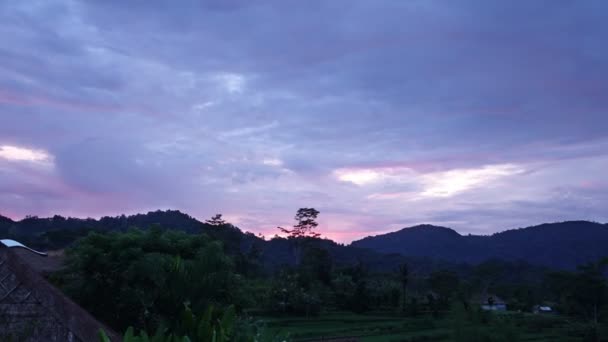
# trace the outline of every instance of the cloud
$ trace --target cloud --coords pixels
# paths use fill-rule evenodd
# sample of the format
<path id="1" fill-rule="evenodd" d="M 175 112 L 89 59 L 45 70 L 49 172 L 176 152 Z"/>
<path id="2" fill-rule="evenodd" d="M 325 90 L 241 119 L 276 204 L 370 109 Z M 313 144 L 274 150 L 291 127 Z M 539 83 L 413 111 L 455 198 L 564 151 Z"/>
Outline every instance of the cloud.
<path id="1" fill-rule="evenodd" d="M 18 161 L 41 162 L 49 162 L 52 158 L 46 151 L 42 150 L 38 150 L 15 146 L 6 145 L 2 145 L 0 148 L 0 157 L 10 161 Z"/>
<path id="2" fill-rule="evenodd" d="M 508 176 L 524 172 L 524 170 L 514 165 L 490 165 L 484 166 L 478 169 L 458 169 L 442 172 L 428 174 L 422 177 L 426 187 L 421 196 L 438 197 L 451 197 L 463 191 L 471 190 L 477 187 L 485 185 L 497 179 Z"/>
<path id="3" fill-rule="evenodd" d="M 336 170 L 334 172 L 338 179 L 342 181 L 349 182 L 359 185 L 363 185 L 381 180 L 383 177 L 382 173 L 374 170 L 355 170 L 351 171 L 345 170 Z"/>
<path id="4" fill-rule="evenodd" d="M 369 199 L 393 199 L 409 195 L 413 199 L 420 197 L 451 197 L 463 191 L 472 190 L 481 186 L 490 185 L 494 180 L 524 172 L 524 170 L 516 165 L 505 164 L 503 165 L 487 165 L 474 169 L 452 169 L 448 171 L 421 173 L 406 167 L 381 167 L 373 169 L 339 169 L 334 171 L 334 175 L 341 181 L 353 183 L 360 186 L 381 183 L 387 183 L 393 186 L 405 184 L 417 184 L 416 188 L 420 190 L 417 194 L 413 191 L 401 192 L 392 190 L 385 193 L 374 193 L 368 196 Z"/>
<path id="5" fill-rule="evenodd" d="M 248 127 L 244 127 L 235 129 L 225 132 L 220 133 L 220 138 L 231 138 L 250 135 L 258 133 L 262 133 L 270 130 L 279 126 L 278 121 L 274 121 L 271 123 L 259 126 Z"/>
<path id="6" fill-rule="evenodd" d="M 225 90 L 231 94 L 240 93 L 244 90 L 246 83 L 245 78 L 241 75 L 233 73 L 222 73 L 218 75 L 217 74 L 216 79 Z"/>
<path id="7" fill-rule="evenodd" d="M 218 212 L 238 218 L 245 230 L 268 229 L 289 220 L 300 206 L 317 207 L 328 219 L 322 229 L 342 239 L 423 222 L 451 225 L 462 231 L 490 232 L 510 226 L 568 217 L 607 219 L 597 208 L 606 204 L 605 187 L 600 186 L 606 165 L 608 92 L 608 26 L 602 15 L 607 9 L 604 1 L 571 2 L 551 1 L 509 3 L 471 0 L 455 5 L 448 1 L 397 2 L 393 1 L 186 1 L 176 7 L 162 2 L 82 1 L 52 0 L 41 2 L 13 2 L 0 5 L 0 146 L 0 182 L 5 188 L 1 205 L 14 215 L 57 213 L 91 216 L 169 207 L 185 210 L 202 219 Z M 44 152 L 54 167 L 40 168 Z M 594 184 L 592 191 L 579 185 Z"/>

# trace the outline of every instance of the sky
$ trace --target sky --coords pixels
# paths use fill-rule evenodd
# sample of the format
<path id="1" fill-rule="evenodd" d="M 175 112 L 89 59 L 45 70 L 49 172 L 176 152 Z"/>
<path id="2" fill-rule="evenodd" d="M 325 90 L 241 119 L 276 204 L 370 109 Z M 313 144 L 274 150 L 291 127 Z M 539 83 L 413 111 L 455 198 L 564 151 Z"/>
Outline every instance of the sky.
<path id="1" fill-rule="evenodd" d="M 290 0 L 106 1 L 0 1 L 0 214 L 19 220 L 26 215 L 96 217 L 175 208 L 203 220 L 219 212 L 241 229 L 273 236 L 278 225 L 289 226 L 298 207 L 314 207 L 320 211 L 319 229 L 324 236 L 343 242 L 422 223 L 448 226 L 463 234 L 484 234 L 542 223 L 579 219 L 608 222 L 608 26 L 606 1 L 373 0 Z"/>

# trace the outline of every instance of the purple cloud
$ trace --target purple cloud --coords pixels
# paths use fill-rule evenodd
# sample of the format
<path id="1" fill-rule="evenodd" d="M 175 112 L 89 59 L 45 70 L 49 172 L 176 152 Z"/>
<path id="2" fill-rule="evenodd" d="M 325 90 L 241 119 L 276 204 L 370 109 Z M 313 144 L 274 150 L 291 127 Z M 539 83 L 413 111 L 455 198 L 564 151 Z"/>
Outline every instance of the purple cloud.
<path id="1" fill-rule="evenodd" d="M 95 216 L 160 208 L 179 208 L 202 219 L 220 211 L 244 229 L 271 234 L 275 226 L 288 224 L 297 207 L 313 206 L 322 211 L 321 227 L 327 235 L 345 241 L 364 235 L 423 222 L 450 225 L 462 232 L 484 233 L 541 222 L 575 218 L 606 221 L 607 189 L 602 180 L 608 163 L 608 100 L 605 95 L 608 91 L 608 27 L 602 15 L 608 8 L 604 1 L 539 1 L 535 2 L 469 1 L 378 2 L 356 1 L 184 1 L 178 6 L 168 2 L 75 1 L 51 0 L 40 3 L 18 2 L 0 5 L 0 195 L 0 212 L 18 218 L 27 214 Z M 46 162 L 10 157 L 7 151 L 37 151 L 48 155 Z"/>

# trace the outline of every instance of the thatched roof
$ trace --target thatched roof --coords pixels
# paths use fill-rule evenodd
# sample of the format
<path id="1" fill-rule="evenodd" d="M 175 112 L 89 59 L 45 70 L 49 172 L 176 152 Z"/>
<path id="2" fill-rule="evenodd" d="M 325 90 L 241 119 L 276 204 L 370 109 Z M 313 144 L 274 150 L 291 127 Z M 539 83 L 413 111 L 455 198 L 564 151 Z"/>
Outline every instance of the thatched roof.
<path id="1" fill-rule="evenodd" d="M 27 250 L 19 248 L 12 249 L 12 251 L 30 267 L 37 273 L 43 275 L 41 276 L 46 276 L 63 268 L 64 264 L 64 256 L 61 254 L 53 254 L 49 253 L 47 257 L 42 257 L 31 252 Z"/>
<path id="2" fill-rule="evenodd" d="M 9 248 L 0 242 L 0 340 L 11 338 L 16 338 L 21 341 L 98 341 L 98 329 L 104 329 L 113 341 L 121 341 L 120 337 L 105 325 L 101 323 L 48 282 L 42 275 L 61 267 L 61 260 L 55 257 L 44 257 L 20 248 Z"/>

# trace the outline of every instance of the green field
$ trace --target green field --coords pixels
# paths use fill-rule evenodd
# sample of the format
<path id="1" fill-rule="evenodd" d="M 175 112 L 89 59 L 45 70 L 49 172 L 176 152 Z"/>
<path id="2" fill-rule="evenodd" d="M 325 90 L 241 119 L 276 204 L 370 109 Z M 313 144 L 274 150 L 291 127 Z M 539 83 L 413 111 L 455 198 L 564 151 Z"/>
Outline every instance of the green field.
<path id="1" fill-rule="evenodd" d="M 334 312 L 312 318 L 274 317 L 264 317 L 266 328 L 276 335 L 287 336 L 293 341 L 317 340 L 341 337 L 354 337 L 363 342 L 380 342 L 449 341 L 462 340 L 483 341 L 583 341 L 588 327 L 583 324 L 573 323 L 559 317 L 543 317 L 527 314 L 511 314 L 493 315 L 491 321 L 486 324 L 461 323 L 453 318 L 434 319 L 430 316 L 413 318 L 406 318 L 389 314 L 372 314 L 360 315 L 344 312 Z M 456 338 L 460 331 L 460 339 Z M 488 340 L 486 336 L 493 336 Z"/>
<path id="2" fill-rule="evenodd" d="M 313 318 L 266 318 L 267 327 L 274 333 L 282 335 L 287 334 L 295 341 L 317 338 L 346 337 L 359 337 L 361 341 L 385 341 L 389 338 L 394 341 L 424 335 L 431 335 L 435 336 L 448 334 L 447 330 L 437 327 L 431 319 L 406 319 L 392 315 L 358 315 L 346 312 L 342 313 L 337 312 Z"/>

